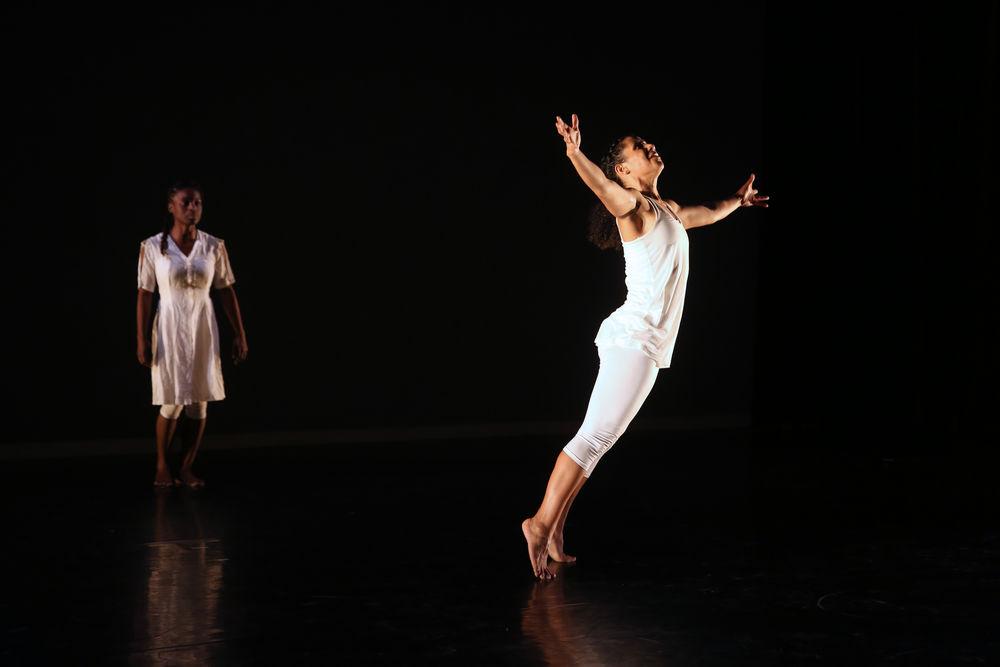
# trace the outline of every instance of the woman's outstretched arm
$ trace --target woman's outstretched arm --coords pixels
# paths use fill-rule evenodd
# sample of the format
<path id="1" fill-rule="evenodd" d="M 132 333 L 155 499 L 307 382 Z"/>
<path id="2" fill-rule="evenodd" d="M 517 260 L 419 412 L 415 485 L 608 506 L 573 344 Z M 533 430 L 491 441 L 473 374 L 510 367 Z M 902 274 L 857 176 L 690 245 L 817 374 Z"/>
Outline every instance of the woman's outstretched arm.
<path id="1" fill-rule="evenodd" d="M 666 200 L 668 204 L 672 206 L 686 229 L 713 224 L 727 217 L 738 208 L 753 206 L 768 207 L 769 196 L 762 196 L 757 194 L 758 190 L 752 187 L 756 175 L 752 172 L 749 178 L 732 196 L 702 205 L 681 206 L 672 200 Z"/>
<path id="2" fill-rule="evenodd" d="M 581 139 L 578 115 L 572 114 L 572 125 L 567 125 L 560 117 L 556 115 L 556 129 L 565 141 L 567 154 L 584 183 L 595 193 L 610 213 L 617 218 L 622 217 L 636 210 L 640 203 L 634 194 L 614 181 L 607 178 L 599 166 L 586 157 L 580 149 Z"/>

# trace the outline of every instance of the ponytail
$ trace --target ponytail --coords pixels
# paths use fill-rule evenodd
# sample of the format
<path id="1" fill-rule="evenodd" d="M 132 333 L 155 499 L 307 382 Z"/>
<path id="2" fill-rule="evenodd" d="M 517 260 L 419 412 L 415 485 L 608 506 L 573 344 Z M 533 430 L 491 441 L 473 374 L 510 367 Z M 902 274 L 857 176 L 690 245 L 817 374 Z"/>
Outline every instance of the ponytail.
<path id="1" fill-rule="evenodd" d="M 621 237 L 614 217 L 601 202 L 591 210 L 587 234 L 587 240 L 602 250 L 621 248 Z M 622 144 L 626 137 L 622 137 L 613 142 L 600 161 L 599 165 L 607 178 L 619 184 L 623 185 L 615 170 L 615 166 L 623 161 Z"/>

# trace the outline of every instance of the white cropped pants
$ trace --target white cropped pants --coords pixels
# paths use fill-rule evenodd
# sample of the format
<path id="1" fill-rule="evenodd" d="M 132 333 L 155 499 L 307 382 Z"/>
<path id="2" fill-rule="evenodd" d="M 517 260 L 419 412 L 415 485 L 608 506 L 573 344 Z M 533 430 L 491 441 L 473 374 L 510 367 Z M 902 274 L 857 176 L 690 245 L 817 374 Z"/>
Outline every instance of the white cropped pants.
<path id="1" fill-rule="evenodd" d="M 563 451 L 583 468 L 585 477 L 589 476 L 601 458 L 615 443 L 638 412 L 653 386 L 659 370 L 652 359 L 640 350 L 615 346 L 603 346 L 598 348 L 600 363 L 597 377 L 582 426 L 574 437 L 564 446 Z"/>

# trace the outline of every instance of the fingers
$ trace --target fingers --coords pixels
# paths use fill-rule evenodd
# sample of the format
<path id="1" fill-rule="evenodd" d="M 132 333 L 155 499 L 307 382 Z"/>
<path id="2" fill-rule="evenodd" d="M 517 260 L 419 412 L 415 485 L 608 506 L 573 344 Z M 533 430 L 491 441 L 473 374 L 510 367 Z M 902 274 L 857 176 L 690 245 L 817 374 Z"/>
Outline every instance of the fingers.
<path id="1" fill-rule="evenodd" d="M 558 133 L 565 138 L 568 138 L 568 132 L 566 124 L 560 117 L 556 116 L 556 128 Z"/>
<path id="2" fill-rule="evenodd" d="M 768 205 L 762 202 L 770 198 L 767 196 L 761 196 L 757 194 L 758 190 L 752 187 L 752 184 L 755 179 L 756 174 L 752 171 L 745 185 L 745 192 L 750 195 L 750 204 L 758 206 L 767 207 Z"/>
<path id="3" fill-rule="evenodd" d="M 557 114 L 556 119 L 556 129 L 561 135 L 568 138 L 571 131 L 575 132 L 579 132 L 579 119 L 576 114 L 572 114 L 571 118 L 572 122 L 571 126 L 566 124 Z"/>
<path id="4" fill-rule="evenodd" d="M 234 365 L 237 365 L 241 362 L 246 361 L 248 354 L 248 347 L 239 343 L 239 341 L 234 341 L 232 352 L 232 357 Z"/>

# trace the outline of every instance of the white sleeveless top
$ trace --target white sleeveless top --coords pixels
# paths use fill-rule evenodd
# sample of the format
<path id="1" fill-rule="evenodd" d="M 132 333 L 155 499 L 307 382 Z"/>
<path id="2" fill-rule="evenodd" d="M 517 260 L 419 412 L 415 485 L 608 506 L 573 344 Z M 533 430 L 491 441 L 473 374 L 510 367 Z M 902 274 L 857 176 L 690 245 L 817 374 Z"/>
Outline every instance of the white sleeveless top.
<path id="1" fill-rule="evenodd" d="M 651 230 L 636 239 L 622 242 L 626 273 L 627 296 L 624 304 L 611 313 L 601 324 L 594 342 L 598 347 L 612 345 L 640 350 L 653 359 L 657 368 L 669 368 L 682 315 L 689 263 L 689 243 L 686 231 L 678 218 L 651 198 L 645 197 L 658 213 Z"/>

